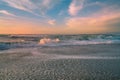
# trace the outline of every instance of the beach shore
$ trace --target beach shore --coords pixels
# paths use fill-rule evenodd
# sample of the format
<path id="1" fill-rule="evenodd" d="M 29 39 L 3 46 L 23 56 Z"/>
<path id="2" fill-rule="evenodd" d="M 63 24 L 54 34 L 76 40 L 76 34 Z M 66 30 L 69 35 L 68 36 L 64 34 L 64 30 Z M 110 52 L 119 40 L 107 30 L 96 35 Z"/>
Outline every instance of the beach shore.
<path id="1" fill-rule="evenodd" d="M 120 78 L 120 44 L 101 44 L 97 45 L 88 45 L 74 46 L 50 47 L 44 46 L 46 47 L 36 48 L 27 48 L 21 49 L 23 48 L 17 49 L 13 49 L 4 51 L 0 51 L 0 80 L 119 80 Z"/>

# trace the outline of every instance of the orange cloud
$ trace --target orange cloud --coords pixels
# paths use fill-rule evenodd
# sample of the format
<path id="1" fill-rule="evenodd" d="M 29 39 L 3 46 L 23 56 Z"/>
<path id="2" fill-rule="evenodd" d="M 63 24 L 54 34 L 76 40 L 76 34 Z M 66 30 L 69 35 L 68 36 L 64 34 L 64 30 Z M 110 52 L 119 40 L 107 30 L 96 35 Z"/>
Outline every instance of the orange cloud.
<path id="1" fill-rule="evenodd" d="M 49 19 L 48 24 L 52 25 L 55 25 L 56 21 L 57 20 L 50 20 Z"/>
<path id="2" fill-rule="evenodd" d="M 111 15 L 104 15 L 98 16 L 84 17 L 74 17 L 67 19 L 66 24 L 68 27 L 69 25 L 69 28 L 75 29 L 80 32 L 94 32 L 92 33 L 97 32 L 108 32 L 110 29 L 108 25 L 110 22 L 109 21 L 120 17 L 120 14 L 113 15 L 109 14 Z"/>

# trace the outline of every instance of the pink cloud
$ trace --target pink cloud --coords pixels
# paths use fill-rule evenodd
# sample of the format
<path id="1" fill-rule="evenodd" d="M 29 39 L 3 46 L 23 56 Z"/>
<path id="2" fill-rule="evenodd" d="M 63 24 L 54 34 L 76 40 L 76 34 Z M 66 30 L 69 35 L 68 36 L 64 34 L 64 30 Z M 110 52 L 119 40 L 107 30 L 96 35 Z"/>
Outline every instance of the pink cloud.
<path id="1" fill-rule="evenodd" d="M 74 16 L 77 15 L 77 14 L 83 7 L 84 0 L 73 0 L 69 7 L 69 11 L 68 9 L 70 15 Z"/>
<path id="2" fill-rule="evenodd" d="M 56 21 L 57 20 L 50 20 L 49 19 L 48 24 L 52 25 L 55 25 Z"/>
<path id="3" fill-rule="evenodd" d="M 10 16 L 16 16 L 14 14 L 7 12 L 9 11 L 4 10 L 0 10 L 0 14 L 2 14 Z"/>
<path id="4" fill-rule="evenodd" d="M 110 22 L 113 22 L 112 24 L 114 24 L 114 22 L 115 19 L 120 18 L 120 14 L 119 13 L 115 15 L 111 14 L 104 15 L 103 13 L 103 15 L 99 15 L 99 13 L 96 17 L 96 15 L 89 17 L 73 17 L 66 20 L 66 25 L 70 28 L 85 32 L 86 31 L 94 31 L 92 32 L 97 31 L 95 32 L 100 31 L 104 31 L 105 32 L 110 30 L 111 31 L 110 29 L 113 29 L 108 26 L 112 23 Z"/>

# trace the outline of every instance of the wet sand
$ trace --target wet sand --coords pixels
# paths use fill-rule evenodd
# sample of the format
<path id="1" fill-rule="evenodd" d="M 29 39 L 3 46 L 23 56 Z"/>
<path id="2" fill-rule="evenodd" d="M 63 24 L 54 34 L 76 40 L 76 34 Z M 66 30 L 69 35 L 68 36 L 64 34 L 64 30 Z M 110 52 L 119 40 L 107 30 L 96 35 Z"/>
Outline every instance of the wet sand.
<path id="1" fill-rule="evenodd" d="M 74 46 L 54 47 L 46 47 L 39 48 L 23 49 L 16 49 L 4 51 L 0 51 L 0 80 L 119 80 L 120 78 L 120 45 L 118 44 L 103 44 L 99 45 L 90 45 L 78 46 Z"/>

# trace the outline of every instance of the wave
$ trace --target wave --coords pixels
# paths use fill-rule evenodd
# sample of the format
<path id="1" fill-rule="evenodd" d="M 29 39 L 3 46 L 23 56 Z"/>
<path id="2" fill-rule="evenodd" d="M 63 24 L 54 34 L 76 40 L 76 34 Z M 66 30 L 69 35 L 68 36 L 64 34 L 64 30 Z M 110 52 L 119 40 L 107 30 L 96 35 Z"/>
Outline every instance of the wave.
<path id="1" fill-rule="evenodd" d="M 110 41 L 105 41 L 99 40 L 98 41 L 96 40 L 97 41 L 94 40 L 89 41 L 91 40 L 88 41 L 84 41 L 72 40 L 68 40 L 70 41 L 66 41 L 63 45 L 65 44 L 68 45 L 83 45 L 96 44 L 110 44 L 114 42 L 112 41 L 108 40 Z"/>
<path id="2" fill-rule="evenodd" d="M 47 38 L 43 38 L 42 40 L 41 38 L 39 44 L 43 45 L 46 44 L 52 43 L 56 43 L 60 42 L 60 39 L 59 38 L 53 39 Z"/>
<path id="3" fill-rule="evenodd" d="M 3 50 L 1 49 L 17 48 L 22 48 L 35 47 L 50 46 L 67 46 L 72 45 L 70 46 L 75 45 L 87 45 L 91 44 L 89 45 L 103 44 L 107 44 L 118 43 L 116 44 L 120 43 L 120 35 L 118 34 L 88 34 L 90 35 L 86 34 L 82 34 L 80 35 L 1 35 L 0 38 L 0 49 Z"/>
<path id="4" fill-rule="evenodd" d="M 69 40 L 71 39 L 67 40 L 61 40 L 57 38 L 56 39 L 44 38 L 42 39 L 40 39 L 39 44 L 40 45 L 45 46 L 43 45 L 48 46 L 67 46 L 72 45 L 70 46 L 74 45 L 72 46 L 79 45 L 90 45 L 103 44 L 109 44 L 118 43 L 116 44 L 120 43 L 120 40 L 106 40 L 102 39 L 88 40 L 71 40 L 73 39 Z"/>

